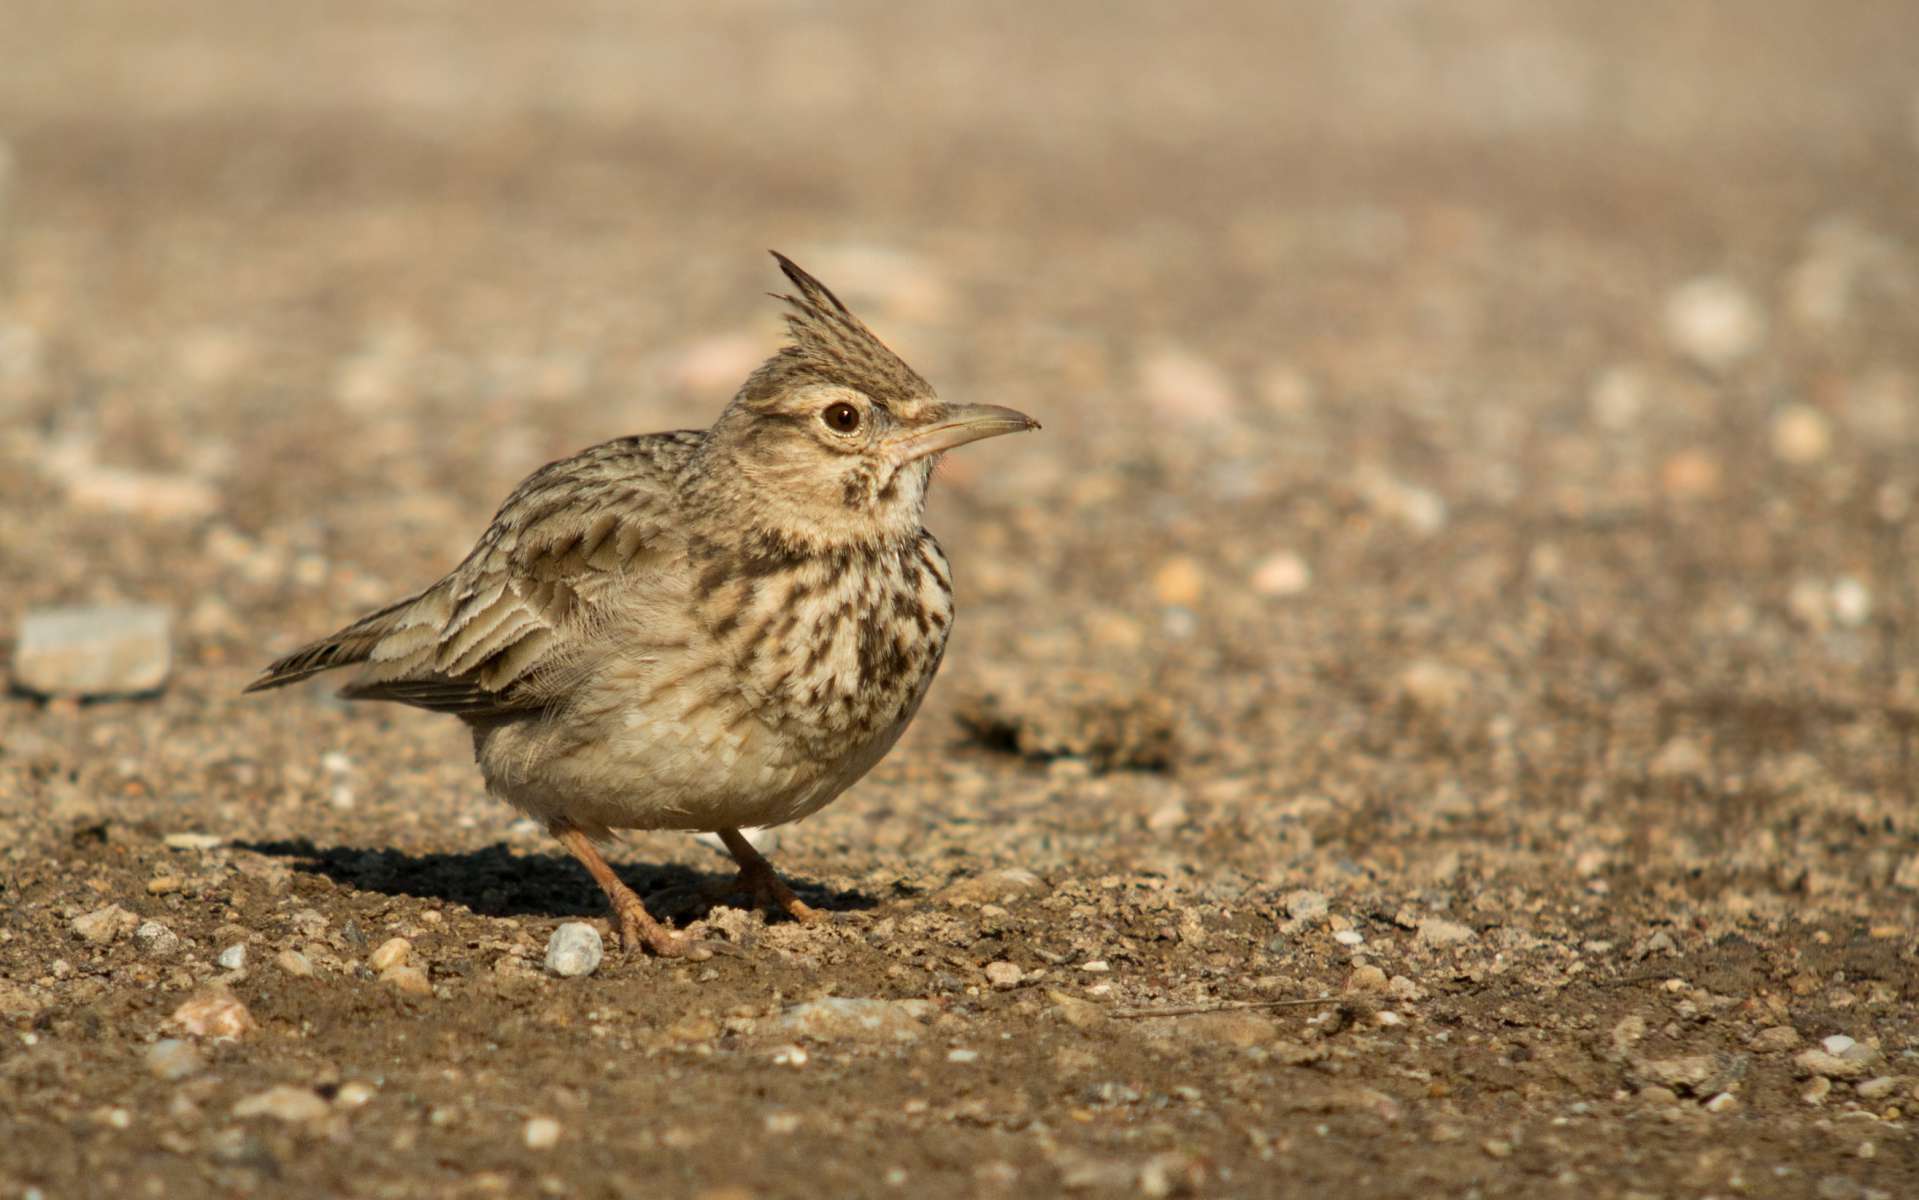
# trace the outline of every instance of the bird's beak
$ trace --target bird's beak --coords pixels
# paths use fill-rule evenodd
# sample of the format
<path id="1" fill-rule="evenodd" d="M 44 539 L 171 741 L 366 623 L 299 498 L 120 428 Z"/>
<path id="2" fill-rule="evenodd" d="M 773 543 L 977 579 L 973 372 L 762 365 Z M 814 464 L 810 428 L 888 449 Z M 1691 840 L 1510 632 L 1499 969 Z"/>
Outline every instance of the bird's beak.
<path id="1" fill-rule="evenodd" d="M 983 404 L 950 405 L 940 418 L 927 426 L 907 430 L 892 439 L 891 449 L 896 461 L 902 464 L 950 450 L 971 442 L 1004 434 L 1040 429 L 1039 421 L 1007 407 Z"/>

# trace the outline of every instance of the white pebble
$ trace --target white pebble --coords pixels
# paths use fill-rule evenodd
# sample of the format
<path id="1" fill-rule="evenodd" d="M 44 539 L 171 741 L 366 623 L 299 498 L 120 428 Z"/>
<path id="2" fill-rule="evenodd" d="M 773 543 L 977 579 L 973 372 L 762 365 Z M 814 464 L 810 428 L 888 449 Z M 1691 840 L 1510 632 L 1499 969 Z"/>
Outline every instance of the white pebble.
<path id="1" fill-rule="evenodd" d="M 1255 568 L 1251 581 L 1255 592 L 1274 597 L 1298 596 L 1310 587 L 1312 580 L 1311 568 L 1302 557 L 1289 551 L 1281 551 L 1268 557 Z"/>
<path id="2" fill-rule="evenodd" d="M 554 975 L 562 977 L 577 977 L 591 974 L 601 964 L 604 953 L 602 936 L 594 926 L 580 922 L 568 922 L 560 925 L 550 937 L 545 957 L 544 967 Z"/>
<path id="3" fill-rule="evenodd" d="M 548 1117 L 535 1117 L 526 1122 L 523 1133 L 524 1143 L 529 1150 L 543 1151 L 551 1149 L 558 1143 L 562 1130 L 558 1121 Z"/>
<path id="4" fill-rule="evenodd" d="M 976 1061 L 979 1057 L 978 1051 L 962 1048 L 956 1048 L 948 1051 L 947 1061 L 958 1064 L 969 1064 Z"/>
<path id="5" fill-rule="evenodd" d="M 1333 936 L 1335 941 L 1342 945 L 1350 947 L 1356 947 L 1364 944 L 1365 940 L 1363 935 L 1356 930 L 1350 929 L 1338 930 Z"/>
<path id="6" fill-rule="evenodd" d="M 1755 352 L 1765 340 L 1767 320 L 1764 311 L 1744 288 L 1723 277 L 1700 277 L 1683 284 L 1668 297 L 1664 312 L 1665 332 L 1674 349 L 1711 370 L 1724 370 Z"/>
<path id="7" fill-rule="evenodd" d="M 286 1085 L 279 1085 L 238 1101 L 231 1111 L 236 1119 L 266 1116 L 288 1123 L 302 1123 L 318 1120 L 327 1116 L 331 1110 L 327 1102 L 311 1089 Z"/>
<path id="8" fill-rule="evenodd" d="M 995 989 L 1005 990 L 1017 987 L 1025 975 L 1020 967 L 1008 961 L 996 961 L 987 964 L 984 969 L 987 980 Z"/>
<path id="9" fill-rule="evenodd" d="M 186 1040 L 169 1038 L 154 1043 L 147 1051 L 145 1057 L 147 1067 L 152 1074 L 165 1081 L 176 1081 L 198 1073 L 205 1068 L 205 1060 L 196 1046 Z"/>
<path id="10" fill-rule="evenodd" d="M 1827 1052 L 1836 1056 L 1845 1054 L 1857 1044 L 1855 1039 L 1843 1034 L 1835 1034 L 1822 1039 L 1822 1045 Z"/>
<path id="11" fill-rule="evenodd" d="M 238 970 L 244 967 L 247 957 L 247 947 L 245 943 L 236 943 L 221 951 L 216 960 L 220 967 L 227 970 Z"/>
<path id="12" fill-rule="evenodd" d="M 1839 625 L 1851 628 L 1859 627 L 1869 621 L 1874 603 L 1871 592 L 1863 582 L 1853 576 L 1842 576 L 1833 583 L 1831 590 L 1831 610 L 1833 618 Z"/>

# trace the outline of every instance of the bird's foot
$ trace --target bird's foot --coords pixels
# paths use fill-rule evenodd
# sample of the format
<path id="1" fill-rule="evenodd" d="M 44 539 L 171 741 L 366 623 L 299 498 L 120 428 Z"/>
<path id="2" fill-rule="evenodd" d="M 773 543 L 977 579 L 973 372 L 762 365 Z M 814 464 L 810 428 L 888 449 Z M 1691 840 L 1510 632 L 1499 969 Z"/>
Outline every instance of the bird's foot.
<path id="1" fill-rule="evenodd" d="M 751 896 L 757 906 L 779 910 L 798 923 L 806 925 L 820 924 L 828 918 L 826 914 L 808 905 L 798 897 L 768 864 L 763 861 L 742 866 L 732 886 L 733 893 Z"/>
<path id="2" fill-rule="evenodd" d="M 673 933 L 651 916 L 637 896 L 629 892 L 626 896 L 614 898 L 614 924 L 623 948 L 630 953 L 644 947 L 658 957 L 702 959 L 711 955 L 702 944 Z"/>

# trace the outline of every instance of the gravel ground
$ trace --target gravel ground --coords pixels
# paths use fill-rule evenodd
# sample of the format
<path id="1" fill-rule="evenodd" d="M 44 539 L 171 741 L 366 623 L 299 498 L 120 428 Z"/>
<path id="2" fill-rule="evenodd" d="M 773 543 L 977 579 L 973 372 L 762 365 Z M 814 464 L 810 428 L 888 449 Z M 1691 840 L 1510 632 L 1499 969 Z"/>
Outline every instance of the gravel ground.
<path id="1" fill-rule="evenodd" d="M 1919 100 L 1911 3 L 1676 5 L 1638 22 L 1602 1 L 1174 6 L 717 2 L 640 18 L 608 2 L 276 5 L 15 4 L 0 100 L 0 664 L 21 677 L 28 609 L 141 602 L 172 613 L 166 686 L 129 699 L 0 698 L 0 1189 L 6 1196 L 1265 1196 L 1898 1197 L 1919 1194 L 1919 572 Z M 775 860 L 833 923 L 806 930 L 715 895 L 726 861 L 684 835 L 633 835 L 622 871 L 675 925 L 738 951 L 691 964 L 607 954 L 584 976 L 547 969 L 550 936 L 602 916 L 598 890 L 541 833 L 483 795 L 458 723 L 405 709 L 342 706 L 324 685 L 242 700 L 237 691 L 268 657 L 438 575 L 530 468 L 599 438 L 707 422 L 777 334 L 768 245 L 825 277 L 947 395 L 1013 404 L 1047 430 L 950 459 L 929 517 L 956 564 L 961 618 L 941 681 L 901 747 L 836 806 L 780 834 Z M 570 971 L 591 960 L 592 937 L 568 930 Z"/>

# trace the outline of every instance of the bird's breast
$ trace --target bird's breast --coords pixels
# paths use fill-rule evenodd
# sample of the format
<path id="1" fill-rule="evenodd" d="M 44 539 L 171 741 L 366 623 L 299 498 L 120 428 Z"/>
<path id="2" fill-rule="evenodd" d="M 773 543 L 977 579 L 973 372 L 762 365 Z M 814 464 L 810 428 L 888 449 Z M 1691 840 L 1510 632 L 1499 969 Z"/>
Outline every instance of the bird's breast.
<path id="1" fill-rule="evenodd" d="M 761 560 L 741 560 L 731 571 L 708 570 L 696 600 L 702 621 L 724 659 L 731 663 L 743 697 L 767 726 L 803 742 L 821 758 L 864 757 L 877 740 L 889 746 L 916 710 L 940 663 L 953 615 L 950 573 L 944 556 L 929 534 L 903 545 L 829 553 L 769 564 Z"/>

